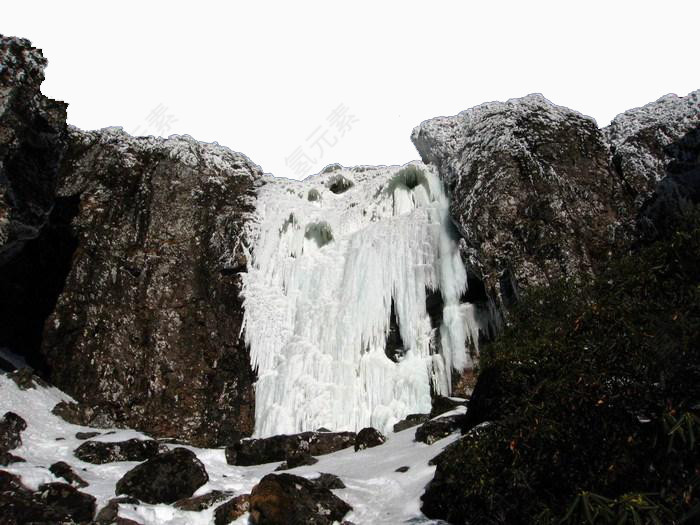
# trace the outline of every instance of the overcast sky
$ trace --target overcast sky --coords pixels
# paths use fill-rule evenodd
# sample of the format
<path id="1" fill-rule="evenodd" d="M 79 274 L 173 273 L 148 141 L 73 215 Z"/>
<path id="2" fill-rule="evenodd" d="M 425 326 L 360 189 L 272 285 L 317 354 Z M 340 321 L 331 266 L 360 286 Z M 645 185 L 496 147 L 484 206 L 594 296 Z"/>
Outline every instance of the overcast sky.
<path id="1" fill-rule="evenodd" d="M 274 175 L 300 178 L 336 161 L 342 164 L 402 164 L 419 157 L 410 141 L 410 132 L 420 121 L 439 115 L 451 115 L 485 101 L 503 100 L 539 91 L 552 101 L 594 117 L 603 127 L 620 111 L 647 103 L 669 92 L 684 95 L 700 86 L 698 28 L 700 9 L 698 0 L 653 2 L 636 1 L 468 2 L 413 1 L 285 2 L 134 2 L 62 1 L 4 2 L 0 19 L 0 33 L 29 38 L 49 60 L 43 93 L 69 103 L 68 122 L 86 130 L 116 125 L 136 134 L 189 134 L 201 141 L 216 141 L 244 154 Z"/>

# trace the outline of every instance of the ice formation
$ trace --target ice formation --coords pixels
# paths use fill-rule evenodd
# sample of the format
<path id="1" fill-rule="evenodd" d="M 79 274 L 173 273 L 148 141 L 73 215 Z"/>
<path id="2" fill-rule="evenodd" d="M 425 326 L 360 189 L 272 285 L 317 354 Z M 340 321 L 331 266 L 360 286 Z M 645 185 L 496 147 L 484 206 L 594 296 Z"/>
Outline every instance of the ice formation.
<path id="1" fill-rule="evenodd" d="M 299 182 L 269 177 L 259 191 L 256 215 L 248 235 L 253 244 L 248 273 L 244 275 L 245 335 L 253 366 L 256 370 L 256 437 L 318 429 L 358 430 L 369 425 L 384 431 L 408 414 L 431 411 L 431 389 L 446 395 L 450 393 L 452 369 L 460 371 L 472 365 L 467 345 L 476 339 L 477 330 L 470 306 L 459 302 L 466 288 L 466 275 L 448 213 L 448 200 L 441 182 L 431 167 L 417 162 L 400 167 L 337 169 Z M 403 346 L 394 362 L 385 352 L 394 311 Z M 431 291 L 438 291 L 443 299 L 440 326 L 432 326 L 425 299 Z"/>

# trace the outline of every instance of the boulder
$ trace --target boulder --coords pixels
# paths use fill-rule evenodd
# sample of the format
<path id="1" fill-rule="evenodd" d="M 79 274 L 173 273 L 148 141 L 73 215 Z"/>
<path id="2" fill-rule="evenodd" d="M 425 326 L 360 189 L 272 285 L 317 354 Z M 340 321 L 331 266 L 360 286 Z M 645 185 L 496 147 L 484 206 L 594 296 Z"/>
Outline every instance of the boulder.
<path id="1" fill-rule="evenodd" d="M 63 479 L 70 484 L 82 488 L 87 487 L 88 483 L 83 480 L 80 476 L 75 473 L 71 466 L 64 462 L 60 461 L 53 464 L 49 467 L 50 472 L 56 476 Z"/>
<path id="2" fill-rule="evenodd" d="M 19 447 L 22 443 L 21 436 L 21 432 L 27 428 L 25 420 L 18 415 L 12 412 L 6 412 L 0 420 L 0 454 L 4 454 L 13 449 Z"/>
<path id="3" fill-rule="evenodd" d="M 70 517 L 64 512 L 50 506 L 34 497 L 34 495 L 27 487 L 23 485 L 19 477 L 13 474 L 0 470 L 0 508 L 2 512 L 0 516 L 0 523 L 6 524 L 25 523 L 59 523 L 70 521 Z"/>
<path id="4" fill-rule="evenodd" d="M 467 401 L 438 395 L 433 397 L 431 411 L 429 417 L 431 419 L 462 406 L 466 406 Z"/>
<path id="5" fill-rule="evenodd" d="M 352 508 L 329 490 L 318 486 L 314 483 L 304 478 L 288 474 L 271 474 L 264 477 L 253 489 L 250 496 L 250 519 L 253 524 L 260 525 L 326 525 L 330 525 L 334 522 L 339 522 Z"/>
<path id="6" fill-rule="evenodd" d="M 464 414 L 442 417 L 430 420 L 421 425 L 416 431 L 415 436 L 415 440 L 429 445 L 448 436 L 454 432 L 460 430 L 466 418 Z"/>
<path id="7" fill-rule="evenodd" d="M 381 445 L 386 441 L 386 437 L 379 431 L 371 427 L 367 427 L 359 431 L 357 435 L 354 446 L 354 450 L 357 451 Z"/>
<path id="8" fill-rule="evenodd" d="M 130 521 L 118 516 L 119 504 L 125 504 L 138 505 L 139 501 L 138 499 L 129 497 L 120 497 L 118 498 L 112 498 L 97 514 L 94 521 L 100 525 L 111 525 L 115 523 L 118 525 L 130 525 Z"/>
<path id="9" fill-rule="evenodd" d="M 399 432 L 406 429 L 419 425 L 423 423 L 429 419 L 429 414 L 410 414 L 404 419 L 393 425 L 393 432 Z"/>
<path id="10" fill-rule="evenodd" d="M 74 451 L 74 455 L 78 458 L 86 462 L 96 464 L 101 464 L 119 461 L 144 461 L 153 457 L 168 449 L 154 440 L 142 440 L 134 438 L 120 442 L 111 442 L 87 441 L 83 443 Z"/>
<path id="11" fill-rule="evenodd" d="M 196 490 L 207 482 L 209 478 L 204 466 L 190 450 L 183 448 L 177 448 L 171 451 L 160 454 L 142 463 L 126 473 L 116 484 L 116 495 L 124 494 L 148 503 L 173 503 L 181 499 L 191 497 Z"/>
<path id="12" fill-rule="evenodd" d="M 307 452 L 302 451 L 300 452 L 295 452 L 289 455 L 286 460 L 280 466 L 275 469 L 276 471 L 280 471 L 292 469 L 300 466 L 313 465 L 319 461 Z"/>
<path id="13" fill-rule="evenodd" d="M 201 496 L 191 497 L 179 500 L 175 502 L 174 507 L 181 510 L 188 511 L 199 512 L 206 509 L 231 497 L 234 493 L 225 491 L 214 490 Z"/>
<path id="14" fill-rule="evenodd" d="M 22 390 L 26 390 L 41 387 L 48 387 L 48 384 L 35 374 L 35 370 L 30 367 L 21 367 L 11 372 L 9 376 L 18 387 Z"/>
<path id="15" fill-rule="evenodd" d="M 333 474 L 327 473 L 321 473 L 319 477 L 311 479 L 311 480 L 317 487 L 331 490 L 334 489 L 342 489 L 346 488 L 346 487 L 342 480 L 337 476 Z"/>
<path id="16" fill-rule="evenodd" d="M 94 516 L 96 508 L 96 499 L 91 495 L 80 492 L 70 485 L 62 483 L 48 483 L 40 486 L 35 498 L 41 501 L 50 507 L 68 516 L 76 523 L 91 522 Z"/>
<path id="17" fill-rule="evenodd" d="M 244 514 L 249 511 L 249 506 L 250 494 L 244 494 L 235 497 L 215 509 L 214 516 L 214 521 L 215 525 L 226 525 L 235 521 Z"/>
<path id="18" fill-rule="evenodd" d="M 299 434 L 274 436 L 267 438 L 241 440 L 232 446 L 226 447 L 226 459 L 229 464 L 245 466 L 284 461 L 295 454 L 304 453 L 314 456 L 322 455 L 337 451 L 354 445 L 356 436 L 355 432 L 304 432 Z"/>

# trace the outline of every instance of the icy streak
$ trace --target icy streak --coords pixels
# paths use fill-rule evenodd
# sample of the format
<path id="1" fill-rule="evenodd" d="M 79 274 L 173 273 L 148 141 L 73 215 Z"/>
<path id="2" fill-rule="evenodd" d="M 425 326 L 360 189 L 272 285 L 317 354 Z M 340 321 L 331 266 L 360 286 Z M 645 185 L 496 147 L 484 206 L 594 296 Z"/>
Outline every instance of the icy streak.
<path id="1" fill-rule="evenodd" d="M 271 178 L 259 191 L 255 225 L 249 237 L 254 239 L 248 273 L 244 275 L 245 334 L 253 366 L 257 371 L 255 436 L 265 436 L 326 428 L 334 430 L 358 430 L 369 425 L 384 431 L 408 414 L 429 412 L 431 383 L 438 393 L 449 394 L 451 371 L 471 366 L 467 345 L 478 333 L 469 304 L 459 304 L 466 287 L 466 274 L 448 215 L 448 200 L 440 181 L 431 168 L 418 162 L 399 167 L 341 169 L 309 178 L 302 182 Z M 384 354 L 389 329 L 392 299 L 405 351 L 397 363 Z M 433 330 L 426 308 L 426 290 L 440 290 L 444 304 L 442 326 Z"/>

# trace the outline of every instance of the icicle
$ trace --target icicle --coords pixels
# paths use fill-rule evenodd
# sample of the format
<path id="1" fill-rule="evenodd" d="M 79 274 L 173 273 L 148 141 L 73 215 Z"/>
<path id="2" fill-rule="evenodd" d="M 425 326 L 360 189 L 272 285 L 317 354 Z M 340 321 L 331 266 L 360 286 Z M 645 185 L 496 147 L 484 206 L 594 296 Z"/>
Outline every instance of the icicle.
<path id="1" fill-rule="evenodd" d="M 254 239 L 249 272 L 244 276 L 245 336 L 258 377 L 256 388 L 256 435 L 263 436 L 317 429 L 356 430 L 370 425 L 384 431 L 410 413 L 429 412 L 431 383 L 441 393 L 449 394 L 451 369 L 461 370 L 471 365 L 465 343 L 479 331 L 467 306 L 459 303 L 466 286 L 466 274 L 448 217 L 448 202 L 441 183 L 432 169 L 418 162 L 404 166 L 358 171 L 347 170 L 316 176 L 301 182 L 273 179 L 259 191 L 256 230 L 250 234 Z M 436 334 L 426 310 L 426 290 L 439 290 L 444 304 L 439 345 L 440 355 L 434 355 Z M 385 355 L 385 346 L 390 327 L 392 300 L 404 348 L 396 363 Z M 342 193 L 338 188 L 338 180 L 343 180 Z"/>

